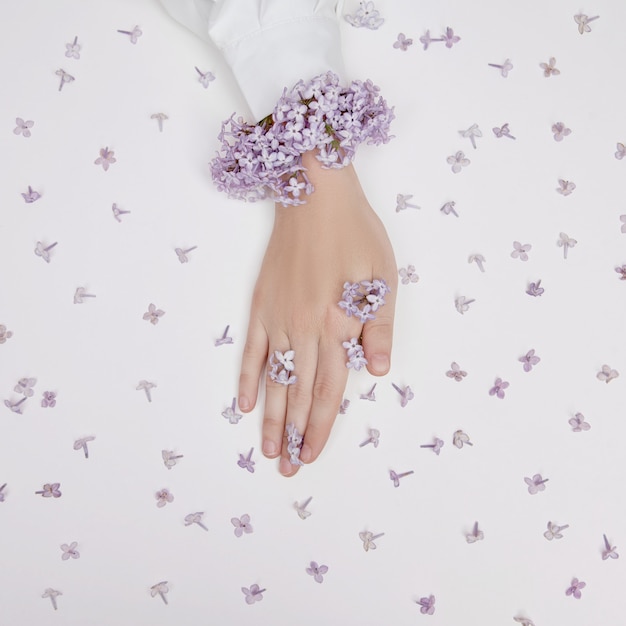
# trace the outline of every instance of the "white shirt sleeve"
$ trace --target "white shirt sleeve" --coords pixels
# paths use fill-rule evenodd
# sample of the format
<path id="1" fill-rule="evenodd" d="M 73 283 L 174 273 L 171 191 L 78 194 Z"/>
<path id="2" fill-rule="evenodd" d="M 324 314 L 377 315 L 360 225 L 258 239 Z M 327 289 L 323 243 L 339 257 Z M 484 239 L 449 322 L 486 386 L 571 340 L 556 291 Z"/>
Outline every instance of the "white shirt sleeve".
<path id="1" fill-rule="evenodd" d="M 340 40 L 338 16 L 341 9 L 342 0 L 160 0 L 170 15 L 201 37 L 213 42 L 221 52 L 232 71 L 257 122 L 269 114 L 285 88 L 290 88 L 301 79 L 306 80 L 329 70 L 345 79 Z"/>

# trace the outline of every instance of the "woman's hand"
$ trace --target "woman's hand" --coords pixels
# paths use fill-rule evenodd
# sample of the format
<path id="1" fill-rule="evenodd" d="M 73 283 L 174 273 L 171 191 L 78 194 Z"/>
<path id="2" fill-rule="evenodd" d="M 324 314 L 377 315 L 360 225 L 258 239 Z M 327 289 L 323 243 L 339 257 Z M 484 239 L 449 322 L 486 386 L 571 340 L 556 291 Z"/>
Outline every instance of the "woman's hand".
<path id="1" fill-rule="evenodd" d="M 346 352 L 341 343 L 362 334 L 362 342 L 370 373 L 382 376 L 389 371 L 397 277 L 397 269 L 391 245 L 381 221 L 368 203 L 352 165 L 339 169 L 323 169 L 312 153 L 302 155 L 308 176 L 316 189 L 304 205 L 292 207 L 276 205 L 274 227 L 255 288 L 239 383 L 239 405 L 242 411 L 249 412 L 255 407 L 261 373 L 267 376 L 268 355 L 276 351 L 295 350 L 294 371 L 298 382 L 286 386 L 267 379 L 262 450 L 269 459 L 282 455 L 279 468 L 285 477 L 295 474 L 299 466 L 290 464 L 285 433 L 286 425 L 292 423 L 304 437 L 300 457 L 305 464 L 314 461 L 323 449 L 340 406 L 348 375 Z M 339 306 L 344 282 L 357 282 L 383 278 L 391 289 L 384 306 L 376 311 L 376 318 L 363 326 L 353 317 L 349 318 Z"/>

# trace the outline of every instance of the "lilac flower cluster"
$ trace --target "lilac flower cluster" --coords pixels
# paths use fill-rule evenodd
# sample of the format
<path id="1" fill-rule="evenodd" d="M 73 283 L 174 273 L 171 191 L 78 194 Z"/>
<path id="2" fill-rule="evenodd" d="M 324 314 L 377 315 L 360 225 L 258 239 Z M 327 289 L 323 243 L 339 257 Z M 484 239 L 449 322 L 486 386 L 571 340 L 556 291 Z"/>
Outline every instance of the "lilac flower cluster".
<path id="1" fill-rule="evenodd" d="M 363 281 L 355 283 L 345 282 L 343 286 L 342 300 L 338 304 L 341 308 L 345 310 L 348 317 L 355 315 L 363 325 L 369 320 L 376 319 L 372 313 L 385 304 L 384 296 L 391 291 L 384 279 L 375 279 L 372 281 Z"/>
<path id="2" fill-rule="evenodd" d="M 295 354 L 294 350 L 285 351 L 284 353 L 276 350 L 270 357 L 269 363 L 270 367 L 269 376 L 272 381 L 286 386 L 294 384 L 297 380 L 297 376 L 291 374 L 295 368 L 293 361 Z"/>
<path id="3" fill-rule="evenodd" d="M 303 462 L 299 458 L 303 438 L 293 423 L 287 425 L 286 429 L 288 445 L 287 449 L 290 455 L 290 461 L 292 465 L 303 465 Z"/>
<path id="4" fill-rule="evenodd" d="M 230 197 L 252 201 L 269 197 L 287 206 L 305 204 L 303 196 L 311 194 L 314 189 L 306 174 L 306 169 L 302 164 L 302 153 L 314 150 L 318 151 L 317 158 L 325 168 L 340 168 L 349 164 L 354 157 L 357 146 L 364 142 L 377 145 L 389 142 L 389 126 L 394 117 L 393 110 L 378 93 L 380 89 L 370 81 L 353 81 L 349 87 L 340 87 L 337 74 L 327 72 L 307 82 L 300 81 L 289 91 L 285 90 L 271 114 L 255 125 L 244 122 L 242 118 L 234 119 L 234 115 L 223 122 L 220 134 L 221 151 L 211 163 L 211 172 L 219 190 L 227 192 Z"/>
<path id="5" fill-rule="evenodd" d="M 346 353 L 348 360 L 346 363 L 346 367 L 354 369 L 355 371 L 359 371 L 365 364 L 366 366 L 368 362 L 365 357 L 363 349 L 358 338 L 354 337 L 348 341 L 341 343 L 345 350 L 346 348 Z"/>

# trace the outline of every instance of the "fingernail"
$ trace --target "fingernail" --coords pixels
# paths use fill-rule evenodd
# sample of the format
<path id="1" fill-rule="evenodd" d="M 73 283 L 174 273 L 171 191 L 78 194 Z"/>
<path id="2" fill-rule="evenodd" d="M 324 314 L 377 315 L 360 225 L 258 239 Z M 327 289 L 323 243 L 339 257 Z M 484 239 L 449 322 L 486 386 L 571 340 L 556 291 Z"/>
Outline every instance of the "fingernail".
<path id="1" fill-rule="evenodd" d="M 290 462 L 288 458 L 282 457 L 280 462 L 279 465 L 279 470 L 281 474 L 285 475 L 289 475 L 293 471 L 293 467 L 294 467 Z"/>
<path id="2" fill-rule="evenodd" d="M 312 451 L 310 447 L 305 443 L 304 443 L 301 450 L 300 454 L 300 458 L 304 463 L 308 463 L 311 461 L 312 455 Z"/>
<path id="3" fill-rule="evenodd" d="M 371 366 L 375 371 L 383 373 L 389 369 L 389 357 L 385 354 L 374 354 L 370 359 Z"/>
<path id="4" fill-rule="evenodd" d="M 250 405 L 248 398 L 245 396 L 240 396 L 238 400 L 239 407 L 244 411 L 246 411 L 249 409 Z"/>
<path id="5" fill-rule="evenodd" d="M 273 441 L 269 440 L 264 440 L 263 442 L 262 449 L 264 454 L 268 456 L 273 456 L 276 452 L 276 446 Z"/>

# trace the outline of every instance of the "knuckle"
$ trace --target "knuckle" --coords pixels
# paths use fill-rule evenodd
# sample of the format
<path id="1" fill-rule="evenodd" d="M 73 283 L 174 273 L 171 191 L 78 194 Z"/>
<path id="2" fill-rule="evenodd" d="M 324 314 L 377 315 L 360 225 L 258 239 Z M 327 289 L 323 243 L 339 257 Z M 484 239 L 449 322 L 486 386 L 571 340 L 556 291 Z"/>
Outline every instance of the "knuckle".
<path id="1" fill-rule="evenodd" d="M 339 406 L 341 399 L 341 391 L 331 379 L 327 378 L 320 378 L 314 383 L 313 392 L 313 397 L 314 401 L 324 404 L 335 404 Z"/>

